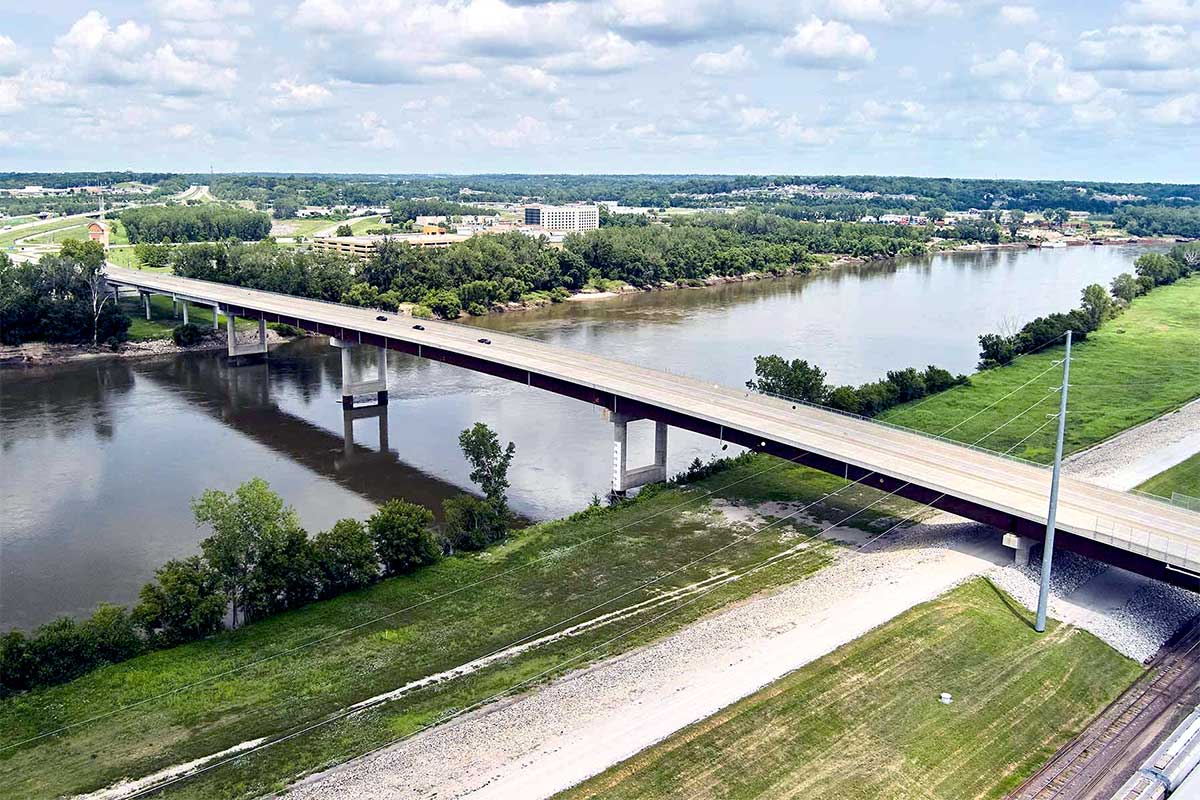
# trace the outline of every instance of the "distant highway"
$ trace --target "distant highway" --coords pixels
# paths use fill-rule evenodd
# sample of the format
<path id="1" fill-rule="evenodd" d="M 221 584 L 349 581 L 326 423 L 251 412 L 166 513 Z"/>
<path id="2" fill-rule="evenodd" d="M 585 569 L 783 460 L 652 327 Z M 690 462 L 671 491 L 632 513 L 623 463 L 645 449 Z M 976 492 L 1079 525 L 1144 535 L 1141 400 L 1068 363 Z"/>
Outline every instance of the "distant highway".
<path id="1" fill-rule="evenodd" d="M 948 441 L 827 410 L 678 376 L 650 368 L 496 332 L 488 332 L 485 344 L 478 330 L 451 323 L 420 320 L 393 314 L 381 322 L 376 311 L 173 276 L 114 267 L 107 268 L 110 283 L 220 307 L 227 314 L 286 323 L 344 340 L 383 347 L 493 375 L 602 406 L 614 412 L 652 419 L 789 459 L 1033 539 L 1043 537 L 1048 503 L 1049 471 L 1040 466 Z M 1056 522 L 1062 547 L 1192 589 L 1200 589 L 1200 513 L 1064 477 Z"/>

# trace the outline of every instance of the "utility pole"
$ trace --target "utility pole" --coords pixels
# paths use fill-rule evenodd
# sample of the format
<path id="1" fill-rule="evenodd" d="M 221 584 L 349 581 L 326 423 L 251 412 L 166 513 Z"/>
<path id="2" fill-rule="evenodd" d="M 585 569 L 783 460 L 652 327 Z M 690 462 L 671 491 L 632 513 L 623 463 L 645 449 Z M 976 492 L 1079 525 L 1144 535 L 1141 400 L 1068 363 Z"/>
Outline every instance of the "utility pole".
<path id="1" fill-rule="evenodd" d="M 1055 458 L 1053 466 L 1049 507 L 1042 559 L 1040 587 L 1035 630 L 1040 633 L 1045 631 L 1046 625 L 1049 592 L 1056 522 L 1056 514 L 1066 418 L 1072 338 L 1072 331 L 1066 331 L 1062 384 L 1060 390 L 1060 401 Z"/>

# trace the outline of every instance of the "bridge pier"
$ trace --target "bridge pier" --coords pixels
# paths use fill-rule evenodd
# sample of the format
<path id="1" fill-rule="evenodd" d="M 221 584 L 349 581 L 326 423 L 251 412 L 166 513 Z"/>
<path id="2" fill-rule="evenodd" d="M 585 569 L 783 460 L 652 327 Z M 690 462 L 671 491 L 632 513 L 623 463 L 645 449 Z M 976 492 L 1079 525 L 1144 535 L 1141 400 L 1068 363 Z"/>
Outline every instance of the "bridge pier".
<path id="1" fill-rule="evenodd" d="M 151 318 L 150 293 L 148 292 L 139 292 L 143 302 L 145 317 L 148 322 Z"/>
<path id="2" fill-rule="evenodd" d="M 622 496 L 630 489 L 650 483 L 666 481 L 667 432 L 668 428 L 666 423 L 655 421 L 655 435 L 654 462 L 648 465 L 631 469 L 628 466 L 628 424 L 643 418 L 615 412 L 612 416 L 613 426 L 613 458 L 612 489 L 613 495 Z"/>
<path id="3" fill-rule="evenodd" d="M 266 321 L 262 318 L 258 319 L 258 332 L 257 341 L 239 343 L 237 339 L 236 324 L 236 315 L 229 311 L 226 316 L 227 344 L 229 359 L 236 359 L 243 356 L 265 355 L 267 351 L 266 334 Z"/>
<path id="4" fill-rule="evenodd" d="M 347 409 L 354 408 L 355 395 L 376 394 L 376 405 L 386 405 L 388 401 L 386 362 L 386 348 L 378 347 L 377 373 L 374 379 L 353 380 L 352 349 L 362 345 L 330 336 L 330 345 L 341 350 L 342 394 L 342 406 Z"/>
<path id="5" fill-rule="evenodd" d="M 1004 546 L 1014 549 L 1014 563 L 1018 566 L 1026 566 L 1030 563 L 1032 547 L 1038 544 L 1038 540 L 1012 533 L 1006 533 L 1003 537 L 1002 542 Z"/>
<path id="6" fill-rule="evenodd" d="M 189 320 L 188 303 L 185 301 L 181 303 L 182 311 L 182 316 L 183 324 L 189 324 Z"/>
<path id="7" fill-rule="evenodd" d="M 214 304 L 212 308 L 213 308 L 212 317 L 212 328 L 215 332 L 219 327 L 219 309 L 218 305 Z"/>

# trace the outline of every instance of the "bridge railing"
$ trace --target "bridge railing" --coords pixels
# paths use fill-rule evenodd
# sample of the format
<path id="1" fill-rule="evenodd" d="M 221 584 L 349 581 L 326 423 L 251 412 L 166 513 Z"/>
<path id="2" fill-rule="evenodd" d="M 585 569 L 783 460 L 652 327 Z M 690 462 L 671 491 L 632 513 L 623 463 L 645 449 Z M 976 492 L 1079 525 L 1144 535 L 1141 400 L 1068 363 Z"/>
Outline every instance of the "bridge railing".
<path id="1" fill-rule="evenodd" d="M 1191 573 L 1200 573 L 1200 546 L 1195 545 L 1151 533 L 1146 530 L 1118 524 L 1113 521 L 1104 521 L 1097 517 L 1093 529 L 1093 539 L 1098 542 L 1110 545 L 1157 560 L 1165 562 L 1170 567 Z"/>

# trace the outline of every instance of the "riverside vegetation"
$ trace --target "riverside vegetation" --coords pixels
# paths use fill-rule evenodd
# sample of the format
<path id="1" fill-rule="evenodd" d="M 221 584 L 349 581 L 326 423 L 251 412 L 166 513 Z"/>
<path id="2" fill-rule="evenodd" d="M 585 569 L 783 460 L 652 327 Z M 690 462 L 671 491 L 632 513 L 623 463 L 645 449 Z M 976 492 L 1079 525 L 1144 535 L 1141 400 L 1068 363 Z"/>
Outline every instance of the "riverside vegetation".
<path id="1" fill-rule="evenodd" d="M 502 447 L 496 434 L 480 422 L 460 434 L 459 444 L 485 497 L 463 495 L 445 500 L 443 530 L 435 533 L 430 509 L 398 499 L 384 503 L 365 523 L 345 518 L 310 540 L 295 513 L 262 479 L 252 479 L 230 493 L 210 489 L 192 503 L 196 523 L 210 526 L 214 533 L 200 543 L 201 555 L 171 560 L 156 571 L 156 580 L 145 585 L 133 610 L 106 603 L 81 624 L 65 616 L 40 627 L 30 637 L 16 630 L 0 635 L 0 697 L 35 687 L 67 682 L 100 666 L 124 661 L 142 653 L 207 637 L 223 629 L 228 616 L 232 628 L 375 583 L 382 578 L 407 575 L 452 553 L 479 550 L 503 540 L 513 519 L 507 505 L 508 471 L 516 446 Z"/>

